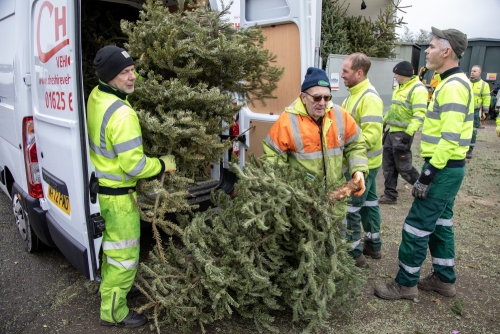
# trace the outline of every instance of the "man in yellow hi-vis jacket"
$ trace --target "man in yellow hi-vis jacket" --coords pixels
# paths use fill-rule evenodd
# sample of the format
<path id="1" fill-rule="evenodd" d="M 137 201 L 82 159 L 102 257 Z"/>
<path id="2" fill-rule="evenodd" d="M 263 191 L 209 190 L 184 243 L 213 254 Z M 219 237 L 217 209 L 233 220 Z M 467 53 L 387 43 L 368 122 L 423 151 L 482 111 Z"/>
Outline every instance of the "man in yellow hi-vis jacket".
<path id="1" fill-rule="evenodd" d="M 365 255 L 369 256 L 374 259 L 380 259 L 382 255 L 381 251 L 382 243 L 380 236 L 381 217 L 376 186 L 376 177 L 382 163 L 382 144 L 383 102 L 367 77 L 368 72 L 372 63 L 364 53 L 353 53 L 345 58 L 342 65 L 342 72 L 341 76 L 350 94 L 343 102 L 342 106 L 354 119 L 361 128 L 367 152 L 369 171 L 366 181 L 366 192 L 361 196 L 351 196 L 351 204 L 348 208 L 347 221 L 347 228 L 352 231 L 352 238 L 358 239 L 361 235 L 361 222 L 366 233 L 363 244 L 359 243 L 353 250 L 351 255 L 359 259 L 356 263 L 361 263 Z"/>
<path id="2" fill-rule="evenodd" d="M 91 160 L 95 167 L 99 183 L 99 193 L 98 197 L 102 216 L 105 220 L 105 230 L 103 234 L 103 261 L 101 269 L 102 281 L 100 286 L 101 302 L 101 325 L 132 328 L 144 325 L 147 321 L 147 317 L 128 309 L 126 297 L 133 285 L 139 259 L 140 216 L 128 194 L 131 189 L 136 197 L 135 186 L 138 179 L 151 177 L 166 171 L 174 171 L 176 168 L 174 156 L 164 156 L 159 159 L 146 157 L 143 150 L 141 129 L 138 118 L 127 99 L 128 94 L 133 93 L 136 78 L 134 71 L 134 61 L 124 49 L 109 44 L 98 51 L 94 60 L 94 64 L 99 82 L 89 96 L 87 110 L 87 121 Z"/>
<path id="3" fill-rule="evenodd" d="M 387 284 L 376 286 L 373 293 L 380 298 L 392 300 L 417 298 L 420 290 L 433 290 L 446 297 L 456 296 L 455 280 L 455 249 L 453 225 L 453 212 L 454 202 L 465 174 L 465 157 L 472 136 L 474 115 L 473 96 L 470 82 L 459 66 L 459 60 L 466 51 L 468 42 L 465 34 L 455 29 L 440 30 L 432 27 L 431 41 L 426 51 L 426 67 L 437 72 L 438 83 L 428 107 L 422 130 L 421 143 L 421 156 L 425 159 L 420 176 L 413 186 L 412 194 L 415 198 L 402 228 L 402 240 L 399 247 L 399 270 L 395 280 Z M 420 273 L 428 248 L 431 254 L 433 270 L 426 278 L 420 279 Z"/>
<path id="4" fill-rule="evenodd" d="M 488 114 L 491 100 L 489 84 L 482 80 L 481 77 L 482 69 L 480 65 L 474 65 L 471 70 L 470 80 L 472 84 L 472 88 L 474 96 L 474 128 L 471 143 L 468 151 L 466 155 L 466 159 L 471 159 L 473 150 L 475 146 L 477 134 L 477 130 L 480 126 L 480 122 L 482 114 Z"/>

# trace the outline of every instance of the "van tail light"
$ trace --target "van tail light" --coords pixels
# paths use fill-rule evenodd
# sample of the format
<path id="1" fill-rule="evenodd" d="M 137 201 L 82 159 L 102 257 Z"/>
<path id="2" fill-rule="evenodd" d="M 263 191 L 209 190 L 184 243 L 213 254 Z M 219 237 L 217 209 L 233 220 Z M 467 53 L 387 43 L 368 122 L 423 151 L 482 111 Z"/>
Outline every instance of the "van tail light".
<path id="1" fill-rule="evenodd" d="M 236 119 L 233 118 L 233 124 L 230 129 L 230 135 L 233 136 L 239 136 L 240 134 L 239 124 Z M 240 149 L 239 144 L 239 140 L 234 140 L 232 149 L 234 154 L 237 156 L 239 156 L 239 151 Z"/>
<path id="2" fill-rule="evenodd" d="M 28 185 L 28 191 L 29 195 L 35 198 L 39 198 L 43 197 L 43 193 L 41 181 L 41 175 L 39 167 L 35 138 L 34 124 L 33 117 L 27 117 L 23 119 L 23 146 L 25 165 L 26 173 Z"/>

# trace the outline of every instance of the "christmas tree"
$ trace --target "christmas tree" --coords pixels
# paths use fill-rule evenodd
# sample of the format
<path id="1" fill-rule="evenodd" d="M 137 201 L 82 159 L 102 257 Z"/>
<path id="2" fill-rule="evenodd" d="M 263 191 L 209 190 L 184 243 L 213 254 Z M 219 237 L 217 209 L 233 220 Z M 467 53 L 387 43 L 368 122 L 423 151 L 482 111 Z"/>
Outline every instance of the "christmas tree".
<path id="1" fill-rule="evenodd" d="M 157 328 L 166 325 L 177 327 L 186 332 L 196 325 L 202 326 L 216 320 L 230 317 L 235 312 L 244 317 L 253 319 L 259 332 L 266 330 L 278 332 L 272 325 L 273 319 L 272 312 L 278 310 L 288 311 L 295 322 L 304 323 L 304 332 L 309 332 L 325 325 L 333 308 L 342 306 L 344 312 L 354 305 L 353 299 L 359 292 L 363 279 L 348 253 L 350 246 L 342 236 L 343 220 L 333 209 L 334 205 L 345 205 L 345 201 L 333 201 L 327 196 L 323 180 L 307 181 L 303 174 L 285 165 L 265 163 L 261 166 L 252 160 L 242 171 L 235 165 L 231 166 L 239 179 L 236 185 L 236 198 L 232 198 L 224 193 L 217 193 L 212 197 L 218 208 L 190 216 L 184 216 L 174 236 L 164 250 L 154 249 L 147 263 L 141 263 L 136 282 L 150 301 L 139 310 L 154 309 L 154 322 Z"/>
<path id="2" fill-rule="evenodd" d="M 389 58 L 395 56 L 394 51 L 394 47 L 398 37 L 395 31 L 395 28 L 405 24 L 402 17 L 398 18 L 397 14 L 400 10 L 402 13 L 407 6 L 401 6 L 401 0 L 396 1 L 386 5 L 374 22 L 369 17 L 359 16 L 348 16 L 346 13 L 348 8 L 345 4 L 345 0 L 323 0 L 322 5 L 322 55 L 324 67 L 326 66 L 327 60 L 329 54 L 350 54 L 356 52 L 362 52 L 371 57 Z"/>

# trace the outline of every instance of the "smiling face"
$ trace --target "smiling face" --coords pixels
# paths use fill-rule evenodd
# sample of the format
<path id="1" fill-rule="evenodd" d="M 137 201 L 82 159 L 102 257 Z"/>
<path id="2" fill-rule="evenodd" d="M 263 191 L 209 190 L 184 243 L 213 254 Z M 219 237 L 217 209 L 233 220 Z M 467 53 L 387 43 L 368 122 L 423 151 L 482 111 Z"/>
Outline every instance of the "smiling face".
<path id="1" fill-rule="evenodd" d="M 316 121 L 325 114 L 326 108 L 328 102 L 323 98 L 317 102 L 314 101 L 314 97 L 324 96 L 328 96 L 332 93 L 329 87 L 315 86 L 301 93 L 301 99 L 304 104 L 309 115 Z"/>
<path id="2" fill-rule="evenodd" d="M 356 86 L 359 83 L 364 80 L 364 78 L 363 71 L 360 69 L 356 70 L 352 69 L 352 61 L 346 58 L 343 62 L 342 67 L 342 72 L 341 77 L 344 81 L 344 85 L 349 88 Z"/>
<path id="3" fill-rule="evenodd" d="M 117 89 L 127 94 L 131 94 L 134 90 L 134 86 L 136 78 L 134 71 L 134 64 L 125 68 L 114 78 L 108 82 L 109 86 Z"/>

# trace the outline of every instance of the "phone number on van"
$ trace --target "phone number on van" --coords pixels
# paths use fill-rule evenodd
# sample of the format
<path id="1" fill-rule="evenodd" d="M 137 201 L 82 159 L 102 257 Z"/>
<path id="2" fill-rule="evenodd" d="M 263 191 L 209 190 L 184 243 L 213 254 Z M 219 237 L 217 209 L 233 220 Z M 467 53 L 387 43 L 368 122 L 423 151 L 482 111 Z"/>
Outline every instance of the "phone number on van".
<path id="1" fill-rule="evenodd" d="M 73 111 L 72 103 L 73 101 L 72 96 L 72 92 L 70 92 L 66 99 L 65 92 L 51 91 L 53 92 L 46 92 L 45 95 L 46 108 L 54 109 L 59 110 L 66 110 L 66 107 L 68 107 L 70 111 Z"/>

